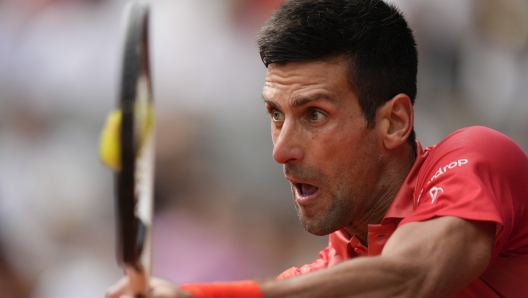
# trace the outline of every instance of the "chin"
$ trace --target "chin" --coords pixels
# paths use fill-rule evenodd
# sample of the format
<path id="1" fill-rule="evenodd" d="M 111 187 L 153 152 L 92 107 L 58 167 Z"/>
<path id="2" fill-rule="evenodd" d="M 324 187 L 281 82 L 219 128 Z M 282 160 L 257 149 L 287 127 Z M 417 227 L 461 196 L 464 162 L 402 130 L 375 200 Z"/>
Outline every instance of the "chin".
<path id="1" fill-rule="evenodd" d="M 321 223 L 314 220 L 307 219 L 303 217 L 300 217 L 300 219 L 301 223 L 305 230 L 314 235 L 319 236 L 324 236 L 334 232 L 340 229 L 328 224 L 329 223 Z"/>
<path id="2" fill-rule="evenodd" d="M 295 204 L 297 210 L 297 214 L 301 224 L 305 230 L 314 235 L 319 236 L 324 236 L 334 232 L 342 228 L 346 225 L 347 221 L 347 217 L 341 216 L 345 214 L 337 214 L 334 212 L 313 212 L 313 210 L 307 210 Z"/>

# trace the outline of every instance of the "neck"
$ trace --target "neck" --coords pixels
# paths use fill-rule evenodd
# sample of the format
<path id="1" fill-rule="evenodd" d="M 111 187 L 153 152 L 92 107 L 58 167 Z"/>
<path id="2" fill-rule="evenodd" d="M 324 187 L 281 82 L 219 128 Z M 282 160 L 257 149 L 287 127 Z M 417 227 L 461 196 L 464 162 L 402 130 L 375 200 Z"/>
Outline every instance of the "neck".
<path id="1" fill-rule="evenodd" d="M 367 237 L 369 224 L 380 224 L 393 201 L 397 193 L 411 169 L 416 158 L 415 154 L 411 148 L 403 145 L 399 152 L 391 152 L 383 157 L 384 161 L 383 173 L 378 184 L 378 190 L 375 195 L 370 199 L 372 203 L 365 212 L 361 212 L 362 216 L 354 220 L 344 227 L 344 230 L 360 239 L 364 245 L 368 245 Z"/>

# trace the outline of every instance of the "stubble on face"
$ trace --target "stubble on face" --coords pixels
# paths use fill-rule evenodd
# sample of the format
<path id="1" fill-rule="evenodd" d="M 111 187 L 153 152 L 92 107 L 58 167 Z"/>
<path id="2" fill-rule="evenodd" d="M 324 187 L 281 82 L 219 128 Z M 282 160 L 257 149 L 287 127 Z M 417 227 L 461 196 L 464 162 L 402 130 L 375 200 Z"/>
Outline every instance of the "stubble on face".
<path id="1" fill-rule="evenodd" d="M 317 168 L 300 164 L 284 165 L 284 172 L 289 176 L 298 177 L 302 177 L 303 180 L 312 181 L 317 184 L 321 196 L 315 204 L 311 206 L 300 206 L 295 199 L 295 187 L 291 186 L 294 204 L 300 221 L 304 228 L 312 234 L 320 236 L 329 234 L 350 225 L 356 225 L 355 221 L 361 217 L 361 212 L 366 209 L 365 206 L 368 195 L 364 190 L 370 187 L 363 185 L 355 185 L 354 181 L 358 180 L 355 174 L 350 171 L 350 165 L 343 164 L 336 173 L 341 173 L 334 177 L 330 177 Z"/>
<path id="2" fill-rule="evenodd" d="M 317 185 L 322 192 L 322 199 L 325 201 L 320 200 L 314 206 L 306 207 L 302 207 L 296 202 L 295 197 L 296 188 L 291 184 L 292 196 L 299 220 L 305 229 L 312 234 L 322 236 L 330 233 L 340 228 L 341 225 L 347 221 L 348 214 L 354 206 L 350 200 L 343 199 L 343 196 L 333 193 L 328 193 L 327 190 L 331 180 L 323 173 L 319 169 L 299 164 L 286 164 L 284 168 L 285 175 L 308 181 L 316 181 Z"/>
<path id="3" fill-rule="evenodd" d="M 300 222 L 307 231 L 318 236 L 327 235 L 338 230 L 351 227 L 359 233 L 363 232 L 356 227 L 366 227 L 369 216 L 369 211 L 376 201 L 379 188 L 380 176 L 383 170 L 378 158 L 379 154 L 375 147 L 369 146 L 369 136 L 364 139 L 366 143 L 362 152 L 353 152 L 349 153 L 363 158 L 353 158 L 347 163 L 341 163 L 337 160 L 338 167 L 334 168 L 333 175 L 327 174 L 317 167 L 301 164 L 284 164 L 284 171 L 287 176 L 307 181 L 311 181 L 318 186 L 321 196 L 313 206 L 300 206 L 295 200 L 295 186 L 291 186 L 294 203 Z M 372 133 L 372 129 L 364 128 L 367 134 Z"/>

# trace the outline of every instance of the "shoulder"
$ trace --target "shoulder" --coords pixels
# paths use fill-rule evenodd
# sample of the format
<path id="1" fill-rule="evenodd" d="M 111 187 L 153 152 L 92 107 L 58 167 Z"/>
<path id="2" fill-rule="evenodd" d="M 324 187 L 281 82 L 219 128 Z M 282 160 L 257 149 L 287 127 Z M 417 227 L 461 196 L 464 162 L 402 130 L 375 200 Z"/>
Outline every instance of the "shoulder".
<path id="1" fill-rule="evenodd" d="M 518 200 L 528 195 L 528 188 L 525 182 L 528 177 L 528 156 L 510 138 L 492 129 L 484 127 L 469 127 L 453 132 L 437 145 L 426 149 L 429 153 L 419 172 L 415 186 L 413 203 L 415 212 L 420 210 L 424 211 L 420 218 L 424 219 L 432 216 L 452 215 L 468 219 L 487 220 L 498 222 L 503 222 L 499 217 L 512 212 L 517 204 L 528 204 L 525 200 Z"/>
<path id="2" fill-rule="evenodd" d="M 482 171 L 483 167 L 490 169 L 503 171 L 509 168 L 518 168 L 518 166 L 528 167 L 528 160 L 526 155 L 520 147 L 511 139 L 505 135 L 493 129 L 481 126 L 473 126 L 457 130 L 450 134 L 434 147 L 430 149 L 430 156 L 424 164 L 425 168 L 430 168 L 444 167 L 443 163 L 447 163 L 446 170 L 454 168 L 454 161 L 460 166 L 468 163 L 472 167 L 478 166 Z"/>
<path id="3" fill-rule="evenodd" d="M 447 147 L 454 147 L 468 150 L 472 150 L 488 152 L 493 152 L 496 150 L 513 150 L 522 151 L 515 142 L 505 135 L 491 128 L 480 126 L 469 127 L 460 129 L 452 133 L 443 139 L 436 147 L 436 149 Z"/>
<path id="4" fill-rule="evenodd" d="M 432 216 L 451 215 L 469 219 L 487 219 L 492 221 L 501 222 L 499 213 L 509 213 L 513 207 L 512 196 L 524 196 L 528 191 L 524 182 L 528 175 L 528 159 L 525 153 L 508 137 L 492 129 L 484 127 L 469 127 L 453 132 L 437 145 L 426 149 L 429 153 L 418 174 L 414 192 L 414 210 L 428 210 L 423 212 L 421 219 Z"/>

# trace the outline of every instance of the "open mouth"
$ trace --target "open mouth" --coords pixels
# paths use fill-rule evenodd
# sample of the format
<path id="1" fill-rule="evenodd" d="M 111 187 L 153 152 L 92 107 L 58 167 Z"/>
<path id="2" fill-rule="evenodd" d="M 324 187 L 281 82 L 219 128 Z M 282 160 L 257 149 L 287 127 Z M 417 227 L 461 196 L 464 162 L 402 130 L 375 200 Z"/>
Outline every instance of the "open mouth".
<path id="1" fill-rule="evenodd" d="M 308 196 L 312 195 L 317 192 L 318 188 L 316 186 L 304 183 L 295 183 L 298 193 L 301 196 Z"/>

